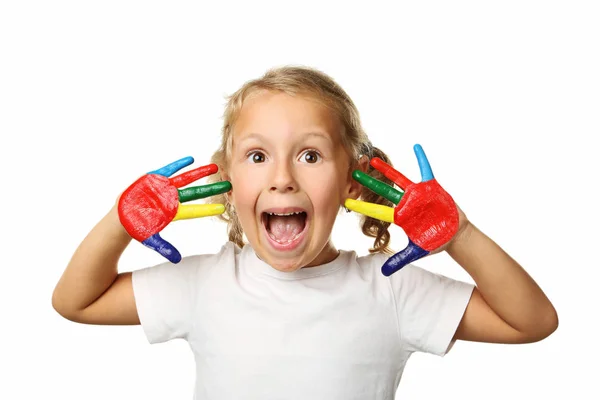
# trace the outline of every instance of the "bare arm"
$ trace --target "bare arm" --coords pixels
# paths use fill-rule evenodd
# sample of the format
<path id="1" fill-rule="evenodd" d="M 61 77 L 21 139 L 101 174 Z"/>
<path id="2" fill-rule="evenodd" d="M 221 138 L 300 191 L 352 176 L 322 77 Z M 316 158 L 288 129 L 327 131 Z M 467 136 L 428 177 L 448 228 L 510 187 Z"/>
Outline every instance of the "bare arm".
<path id="1" fill-rule="evenodd" d="M 467 222 L 464 229 L 450 244 L 446 250 L 451 257 L 467 271 L 477 284 L 455 336 L 456 339 L 485 342 L 504 343 L 523 343 L 539 341 L 550 335 L 558 327 L 558 317 L 555 309 L 541 289 L 522 267 L 498 245 L 471 223 Z"/>
<path id="2" fill-rule="evenodd" d="M 59 314 L 68 319 L 76 322 L 94 324 L 129 325 L 140 324 L 136 309 L 131 281 L 131 273 L 118 274 L 117 267 L 118 261 L 131 239 L 119 221 L 116 204 L 98 223 L 85 238 L 75 252 L 54 290 L 52 298 L 52 305 Z"/>

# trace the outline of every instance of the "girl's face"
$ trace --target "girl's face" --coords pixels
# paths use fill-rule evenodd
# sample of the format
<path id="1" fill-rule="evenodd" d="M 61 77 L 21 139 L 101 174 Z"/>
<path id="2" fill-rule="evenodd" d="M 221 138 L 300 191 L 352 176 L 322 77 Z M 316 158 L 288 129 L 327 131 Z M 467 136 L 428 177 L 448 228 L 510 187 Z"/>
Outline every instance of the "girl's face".
<path id="1" fill-rule="evenodd" d="M 342 145 L 340 134 L 342 127 L 337 115 L 316 100 L 303 96 L 291 96 L 282 92 L 261 91 L 246 99 L 234 127 L 232 152 L 226 177 L 232 184 L 230 198 L 247 238 L 259 257 L 274 268 L 281 271 L 294 271 L 303 267 L 319 265 L 333 260 L 338 254 L 330 239 L 333 226 L 340 207 L 346 198 L 358 198 L 360 186 L 351 179 L 350 160 Z"/>

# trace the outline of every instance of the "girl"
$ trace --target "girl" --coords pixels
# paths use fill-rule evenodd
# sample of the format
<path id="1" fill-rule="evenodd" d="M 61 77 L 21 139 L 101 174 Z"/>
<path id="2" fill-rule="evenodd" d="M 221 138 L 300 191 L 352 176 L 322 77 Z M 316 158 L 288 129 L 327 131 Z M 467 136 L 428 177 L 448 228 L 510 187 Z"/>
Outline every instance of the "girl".
<path id="1" fill-rule="evenodd" d="M 410 264 L 386 277 L 380 270 L 391 254 L 389 224 L 367 216 L 361 220 L 363 233 L 375 239 L 370 255 L 359 258 L 354 251 L 338 250 L 331 241 L 332 228 L 340 208 L 356 199 L 383 205 L 394 205 L 352 179 L 356 169 L 387 183 L 391 182 L 368 163 L 375 157 L 390 165 L 386 155 L 370 143 L 360 124 L 359 114 L 350 98 L 330 77 L 317 70 L 300 67 L 285 67 L 271 70 L 259 79 L 248 82 L 230 97 L 225 111 L 221 147 L 212 157 L 220 172 L 212 176 L 214 181 L 231 182 L 224 193 L 213 198 L 217 211 L 228 224 L 229 241 L 215 254 L 179 258 L 174 248 L 157 235 L 161 227 L 151 227 L 144 216 L 158 210 L 169 189 L 143 179 L 131 187 L 80 244 L 54 291 L 53 306 L 64 318 L 87 324 L 141 324 L 150 344 L 180 338 L 189 341 L 197 366 L 195 399 L 394 399 L 406 361 L 416 351 L 445 355 L 456 339 L 500 343 L 523 343 L 541 340 L 557 329 L 558 319 L 552 304 L 523 268 L 475 226 L 458 207 L 454 229 L 444 243 L 416 256 L 445 251 L 470 274 L 477 286 L 431 273 Z M 128 273 L 117 273 L 118 260 L 133 236 L 173 261 Z M 439 228 L 417 218 L 410 219 L 427 233 Z M 189 179 L 164 179 L 166 186 L 182 187 Z M 135 214 L 140 208 L 126 202 L 136 198 L 147 203 L 143 213 Z M 181 164 L 157 170 L 154 175 L 171 175 Z M 405 252 L 393 259 L 399 267 L 411 260 Z M 405 201 L 403 209 L 409 215 L 419 206 Z"/>

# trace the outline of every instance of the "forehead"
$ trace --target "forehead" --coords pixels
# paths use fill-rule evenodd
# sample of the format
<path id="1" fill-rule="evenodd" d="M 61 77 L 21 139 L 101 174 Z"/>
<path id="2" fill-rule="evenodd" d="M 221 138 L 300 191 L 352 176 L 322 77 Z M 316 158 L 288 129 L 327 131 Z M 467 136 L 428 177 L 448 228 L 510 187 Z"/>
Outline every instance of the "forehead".
<path id="1" fill-rule="evenodd" d="M 291 95 L 286 93 L 263 90 L 252 94 L 246 98 L 234 126 L 233 133 L 236 139 L 241 139 L 245 136 L 251 134 L 269 135 L 274 134 L 281 136 L 312 132 L 320 132 L 330 135 L 334 142 L 339 141 L 341 123 L 337 113 L 314 97 L 307 94 L 301 94 Z"/>

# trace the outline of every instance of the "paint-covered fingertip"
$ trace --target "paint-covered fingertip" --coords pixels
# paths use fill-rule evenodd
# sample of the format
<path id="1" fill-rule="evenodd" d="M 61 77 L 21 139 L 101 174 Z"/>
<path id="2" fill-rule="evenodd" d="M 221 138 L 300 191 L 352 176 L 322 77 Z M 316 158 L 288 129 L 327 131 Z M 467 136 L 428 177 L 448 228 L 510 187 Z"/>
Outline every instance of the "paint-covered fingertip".
<path id="1" fill-rule="evenodd" d="M 183 157 L 180 161 L 184 163 L 187 163 L 187 165 L 190 165 L 195 161 L 193 157 L 191 156 L 185 156 L 187 157 Z"/>
<path id="2" fill-rule="evenodd" d="M 231 191 L 232 187 L 232 185 L 230 181 L 224 181 L 220 182 L 220 187 L 222 191 L 221 193 L 223 193 Z"/>
<path id="3" fill-rule="evenodd" d="M 381 269 L 382 276 L 383 275 L 387 277 L 391 276 L 395 271 L 389 269 L 384 266 Z"/>
<path id="4" fill-rule="evenodd" d="M 382 159 L 378 157 L 375 157 L 370 160 L 370 162 L 371 166 L 376 169 L 380 170 L 380 168 L 385 168 L 389 167 L 387 163 L 385 163 Z"/>
<path id="5" fill-rule="evenodd" d="M 156 174 L 164 176 L 169 177 L 181 169 L 186 167 L 190 165 L 194 162 L 194 158 L 190 156 L 182 158 L 167 165 L 161 168 L 149 172 L 146 174 Z"/>
<path id="6" fill-rule="evenodd" d="M 394 220 L 394 209 L 383 205 L 366 202 L 358 200 L 350 199 L 346 199 L 344 204 L 346 208 L 350 210 L 364 215 L 373 218 L 392 223 Z"/>
<path id="7" fill-rule="evenodd" d="M 358 180 L 365 174 L 362 171 L 358 170 L 354 170 L 352 173 L 352 178 L 356 180 Z"/>
<path id="8" fill-rule="evenodd" d="M 167 255 L 169 256 L 165 256 L 171 263 L 176 264 L 180 262 L 182 258 L 182 256 L 177 252 L 178 253 Z"/>
<path id="9" fill-rule="evenodd" d="M 356 181 L 363 185 L 366 185 L 372 178 L 372 177 L 365 173 L 359 170 L 354 170 L 352 174 L 352 178 Z"/>
<path id="10" fill-rule="evenodd" d="M 195 159 L 191 156 L 186 156 L 170 164 L 175 170 L 171 173 L 173 173 L 194 163 Z"/>
<path id="11" fill-rule="evenodd" d="M 388 277 L 399 271 L 411 262 L 409 259 L 405 259 L 401 257 L 397 258 L 393 256 L 385 262 L 381 269 L 382 274 L 387 277 Z"/>
<path id="12" fill-rule="evenodd" d="M 429 180 L 435 179 L 430 165 L 426 155 L 421 145 L 416 143 L 414 146 L 414 150 L 419 166 L 421 172 L 422 182 L 431 181 Z"/>
<path id="13" fill-rule="evenodd" d="M 349 210 L 351 210 L 352 205 L 352 201 L 355 201 L 352 199 L 346 199 L 344 203 L 344 207 Z"/>
<path id="14" fill-rule="evenodd" d="M 218 170 L 218 166 L 216 164 L 212 163 L 207 165 L 207 170 L 209 174 L 213 174 L 217 172 Z"/>

